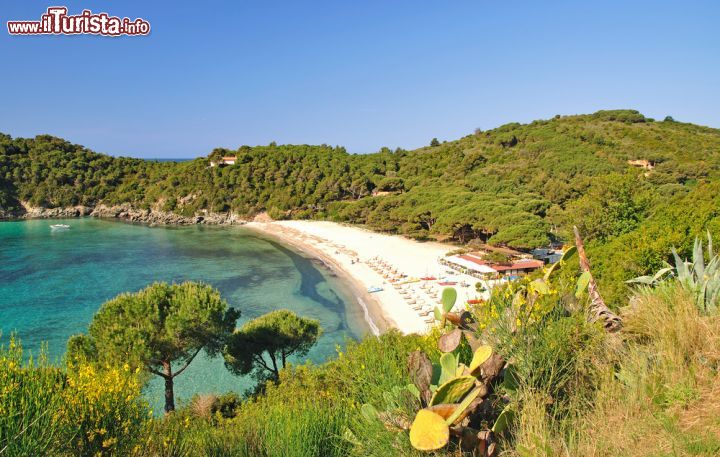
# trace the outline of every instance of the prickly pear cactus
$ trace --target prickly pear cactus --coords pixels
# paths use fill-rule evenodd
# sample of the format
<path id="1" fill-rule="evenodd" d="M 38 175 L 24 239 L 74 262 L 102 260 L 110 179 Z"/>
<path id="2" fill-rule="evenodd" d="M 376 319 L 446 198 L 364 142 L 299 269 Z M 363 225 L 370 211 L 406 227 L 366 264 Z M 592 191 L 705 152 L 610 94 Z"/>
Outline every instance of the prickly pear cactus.
<path id="1" fill-rule="evenodd" d="M 470 364 L 469 369 L 470 373 L 475 376 L 479 374 L 481 366 L 492 356 L 493 352 L 492 347 L 487 345 L 483 345 L 478 348 L 474 353 L 473 358 Z"/>
<path id="2" fill-rule="evenodd" d="M 449 427 L 443 417 L 427 409 L 421 409 L 417 414 L 415 419 L 410 428 L 410 441 L 413 447 L 422 451 L 432 451 L 443 448 L 449 442 Z"/>
<path id="3" fill-rule="evenodd" d="M 451 353 L 444 353 L 440 358 L 440 364 L 441 370 L 439 379 L 437 384 L 443 384 L 449 381 L 455 377 L 457 372 L 458 366 L 458 357 Z"/>
<path id="4" fill-rule="evenodd" d="M 436 405 L 444 403 L 458 403 L 468 391 L 474 386 L 476 379 L 474 376 L 461 376 L 453 379 L 439 386 L 432 398 L 430 404 L 432 405 Z"/>
<path id="5" fill-rule="evenodd" d="M 448 288 L 443 289 L 441 299 L 442 304 L 444 313 L 447 313 L 451 311 L 455 304 L 457 299 L 457 291 L 453 288 L 448 287 Z"/>

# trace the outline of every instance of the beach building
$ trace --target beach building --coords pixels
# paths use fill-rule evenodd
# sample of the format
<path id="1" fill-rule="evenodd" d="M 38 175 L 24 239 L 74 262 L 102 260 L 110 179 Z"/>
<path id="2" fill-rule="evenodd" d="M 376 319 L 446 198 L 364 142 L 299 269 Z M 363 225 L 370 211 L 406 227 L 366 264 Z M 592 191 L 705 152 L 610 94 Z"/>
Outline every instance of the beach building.
<path id="1" fill-rule="evenodd" d="M 563 249 L 541 248 L 531 250 L 532 258 L 543 261 L 546 264 L 552 264 L 558 262 L 561 258 L 563 254 Z"/>
<path id="2" fill-rule="evenodd" d="M 545 264 L 542 260 L 523 258 L 500 263 L 491 262 L 484 259 L 484 254 L 480 253 L 469 253 L 446 257 L 439 259 L 439 263 L 462 273 L 482 279 L 492 279 L 504 276 L 520 276 L 525 275 L 535 270 L 542 268 Z"/>

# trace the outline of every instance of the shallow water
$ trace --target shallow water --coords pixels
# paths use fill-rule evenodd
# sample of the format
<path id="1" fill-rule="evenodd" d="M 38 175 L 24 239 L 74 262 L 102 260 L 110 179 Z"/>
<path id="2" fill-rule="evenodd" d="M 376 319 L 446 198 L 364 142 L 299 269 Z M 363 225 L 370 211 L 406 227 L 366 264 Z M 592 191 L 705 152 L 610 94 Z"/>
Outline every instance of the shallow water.
<path id="1" fill-rule="evenodd" d="M 241 227 L 151 227 L 120 222 L 84 218 L 60 221 L 38 220 L 0 223 L 0 328 L 4 343 L 11 332 L 15 332 L 27 350 L 36 355 L 45 342 L 50 359 L 59 363 L 64 353 L 66 341 L 71 335 L 85 331 L 93 315 L 102 303 L 122 292 L 138 290 L 155 281 L 204 281 L 219 289 L 224 299 L 243 313 L 237 325 L 274 309 L 287 308 L 301 315 L 320 320 L 324 333 L 307 358 L 321 363 L 349 338 L 355 338 L 367 332 L 362 310 L 350 292 L 321 264 L 292 249 Z M 252 381 L 231 375 L 219 359 L 209 359 L 203 356 L 194 361 L 187 370 L 175 379 L 176 395 L 182 402 L 196 393 L 233 391 L 241 392 L 252 385 Z M 160 408 L 162 395 L 159 380 L 153 380 L 148 387 L 146 395 L 155 408 Z M 51 231 L 50 224 L 69 223 L 70 230 Z"/>

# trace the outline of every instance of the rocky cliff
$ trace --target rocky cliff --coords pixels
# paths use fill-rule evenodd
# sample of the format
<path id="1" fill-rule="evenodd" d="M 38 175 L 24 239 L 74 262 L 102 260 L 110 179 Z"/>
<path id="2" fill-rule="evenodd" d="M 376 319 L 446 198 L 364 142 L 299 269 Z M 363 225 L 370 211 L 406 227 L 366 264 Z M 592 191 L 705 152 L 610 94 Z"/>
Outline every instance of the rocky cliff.
<path id="1" fill-rule="evenodd" d="M 153 225 L 188 225 L 197 224 L 220 225 L 240 225 L 246 222 L 235 214 L 229 213 L 218 213 L 204 212 L 190 216 L 185 216 L 163 211 L 136 208 L 126 204 L 113 206 L 101 205 L 94 207 L 81 206 L 53 208 L 32 207 L 23 203 L 23 209 L 15 212 L 6 211 L 0 208 L 0 220 L 41 219 L 57 219 L 90 216 L 101 218 L 112 218 Z"/>

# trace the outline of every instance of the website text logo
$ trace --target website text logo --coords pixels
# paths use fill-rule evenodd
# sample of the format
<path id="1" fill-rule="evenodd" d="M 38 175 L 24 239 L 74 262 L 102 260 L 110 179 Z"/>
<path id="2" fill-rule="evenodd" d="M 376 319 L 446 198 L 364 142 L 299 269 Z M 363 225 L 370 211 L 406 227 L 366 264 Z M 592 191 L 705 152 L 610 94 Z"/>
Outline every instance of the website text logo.
<path id="1" fill-rule="evenodd" d="M 54 35 L 63 34 L 68 35 L 89 34 L 115 37 L 125 35 L 132 36 L 149 34 L 151 28 L 149 22 L 141 18 L 132 20 L 126 17 L 122 18 L 111 16 L 106 13 L 94 13 L 89 10 L 83 10 L 81 14 L 69 16 L 67 7 L 47 7 L 47 12 L 37 21 L 7 21 L 8 34 L 15 35 Z"/>

